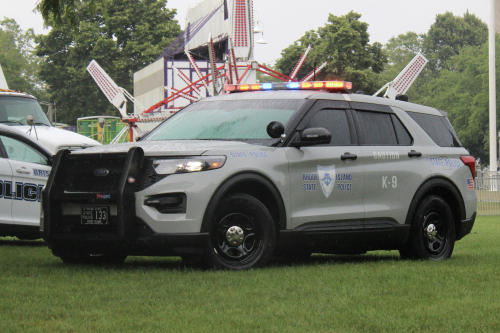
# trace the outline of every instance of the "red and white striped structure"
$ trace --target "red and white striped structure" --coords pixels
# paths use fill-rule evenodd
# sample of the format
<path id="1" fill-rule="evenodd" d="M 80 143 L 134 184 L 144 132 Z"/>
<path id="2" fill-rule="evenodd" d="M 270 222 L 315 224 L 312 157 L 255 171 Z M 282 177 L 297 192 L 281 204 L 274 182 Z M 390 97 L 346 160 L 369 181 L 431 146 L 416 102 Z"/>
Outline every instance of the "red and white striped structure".
<path id="1" fill-rule="evenodd" d="M 306 59 L 308 54 L 311 49 L 311 45 L 309 45 L 304 53 L 303 53 L 301 57 L 295 66 L 290 76 L 291 80 L 295 80 L 296 77 L 298 73 L 302 67 Z"/>
<path id="2" fill-rule="evenodd" d="M 314 78 L 314 76 L 318 74 L 328 63 L 329 62 L 326 62 L 321 65 L 317 67 L 302 79 L 301 82 L 305 82 L 309 81 Z"/>
<path id="3" fill-rule="evenodd" d="M 121 89 L 107 74 L 95 60 L 92 60 L 87 67 L 87 70 L 90 74 L 109 101 L 112 104 L 118 109 L 122 117 L 127 117 L 126 110 L 126 104 L 127 100 Z"/>
<path id="4" fill-rule="evenodd" d="M 387 88 L 387 90 L 384 96 L 394 100 L 398 94 L 401 95 L 406 94 L 406 93 L 428 62 L 428 60 L 419 52 L 412 60 L 394 80 L 390 82 L 385 85 L 378 91 L 373 95 L 376 96 L 378 95 Z"/>

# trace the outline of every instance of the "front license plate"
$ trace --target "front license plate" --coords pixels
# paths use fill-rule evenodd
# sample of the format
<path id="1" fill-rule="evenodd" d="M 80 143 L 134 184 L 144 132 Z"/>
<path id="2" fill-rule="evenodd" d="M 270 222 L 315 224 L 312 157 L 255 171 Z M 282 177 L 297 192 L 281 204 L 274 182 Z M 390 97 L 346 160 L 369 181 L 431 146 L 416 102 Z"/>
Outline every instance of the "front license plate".
<path id="1" fill-rule="evenodd" d="M 104 225 L 108 224 L 108 217 L 109 207 L 82 207 L 81 223 L 85 225 Z"/>

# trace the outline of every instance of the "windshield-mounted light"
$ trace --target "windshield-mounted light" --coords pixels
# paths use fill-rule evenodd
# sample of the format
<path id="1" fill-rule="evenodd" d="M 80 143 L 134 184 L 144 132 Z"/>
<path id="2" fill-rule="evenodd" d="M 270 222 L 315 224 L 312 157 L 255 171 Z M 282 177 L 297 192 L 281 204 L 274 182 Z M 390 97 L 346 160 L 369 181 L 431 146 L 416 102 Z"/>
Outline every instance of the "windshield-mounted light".
<path id="1" fill-rule="evenodd" d="M 153 161 L 153 166 L 157 174 L 163 174 L 161 175 L 184 173 L 203 171 L 212 170 L 220 168 L 224 165 L 226 160 L 226 156 L 192 156 L 194 157 L 171 158 L 157 159 Z"/>

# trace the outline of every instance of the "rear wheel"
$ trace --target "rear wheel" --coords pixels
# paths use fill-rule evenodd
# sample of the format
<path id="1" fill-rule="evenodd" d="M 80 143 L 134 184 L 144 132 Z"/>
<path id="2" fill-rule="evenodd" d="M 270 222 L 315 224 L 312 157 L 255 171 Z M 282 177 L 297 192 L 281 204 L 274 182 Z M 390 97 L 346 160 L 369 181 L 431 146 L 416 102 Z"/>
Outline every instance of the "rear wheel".
<path id="1" fill-rule="evenodd" d="M 455 238 L 455 228 L 452 211 L 446 201 L 439 196 L 432 195 L 423 199 L 418 207 L 411 225 L 410 236 L 408 241 L 404 248 L 400 249 L 400 253 L 403 258 L 418 259 L 443 260 L 451 257 L 454 248 Z"/>
<path id="2" fill-rule="evenodd" d="M 256 198 L 246 194 L 238 193 L 225 198 L 218 206 L 211 221 L 209 243 L 203 254 L 203 263 L 211 268 L 223 268 L 235 270 L 240 270 L 255 267 L 262 267 L 269 261 L 273 253 L 276 238 L 274 225 L 272 217 L 267 208 Z"/>

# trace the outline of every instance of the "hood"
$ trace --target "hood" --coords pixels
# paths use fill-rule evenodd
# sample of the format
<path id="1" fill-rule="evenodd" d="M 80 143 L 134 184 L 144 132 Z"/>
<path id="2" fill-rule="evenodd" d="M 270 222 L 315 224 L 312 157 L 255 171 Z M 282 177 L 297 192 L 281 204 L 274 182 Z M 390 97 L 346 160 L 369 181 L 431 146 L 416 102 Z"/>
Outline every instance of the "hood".
<path id="1" fill-rule="evenodd" d="M 94 140 L 74 132 L 53 127 L 43 126 L 36 126 L 36 134 L 34 129 L 28 135 L 35 140 L 38 136 L 38 141 L 55 153 L 61 148 L 64 149 L 78 149 L 87 147 L 100 146 L 100 143 Z M 25 133 L 30 130 L 30 126 L 11 126 Z"/>
<path id="2" fill-rule="evenodd" d="M 144 151 L 146 156 L 161 156 L 200 155 L 209 150 L 231 149 L 242 148 L 242 149 L 247 148 L 252 145 L 246 143 L 234 141 L 218 141 L 196 140 L 169 140 L 167 141 L 149 141 L 128 143 L 105 145 L 72 152 L 72 154 L 85 154 L 108 153 L 126 153 L 132 147 L 141 147 Z"/>

